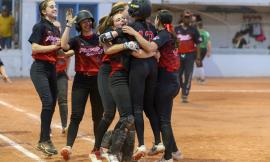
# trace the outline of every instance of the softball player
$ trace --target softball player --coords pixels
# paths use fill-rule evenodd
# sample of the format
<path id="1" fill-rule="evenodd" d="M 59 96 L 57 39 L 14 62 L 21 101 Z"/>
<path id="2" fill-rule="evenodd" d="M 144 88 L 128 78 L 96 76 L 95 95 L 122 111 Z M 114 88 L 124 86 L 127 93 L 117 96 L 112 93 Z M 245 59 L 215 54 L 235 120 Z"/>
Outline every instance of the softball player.
<path id="1" fill-rule="evenodd" d="M 210 57 L 212 47 L 211 45 L 211 41 L 209 32 L 207 31 L 203 28 L 203 23 L 201 19 L 197 24 L 197 27 L 199 31 L 200 35 L 202 39 L 202 42 L 200 44 L 200 50 L 201 54 L 200 59 L 199 61 L 196 61 L 197 70 L 198 72 L 197 81 L 202 84 L 205 83 L 205 74 L 203 66 L 203 59 L 204 59 L 206 55 L 206 57 Z"/>
<path id="2" fill-rule="evenodd" d="M 54 26 L 53 23 L 57 15 L 57 10 L 56 5 L 54 0 L 43 0 L 39 5 L 39 10 L 41 18 L 40 22 L 34 25 L 32 33 L 28 41 L 32 44 L 32 56 L 34 61 L 31 67 L 30 72 L 31 79 L 40 98 L 42 103 L 41 120 L 41 129 L 40 138 L 38 143 L 37 148 L 43 152 L 48 155 L 53 155 L 58 153 L 52 142 L 50 138 L 50 127 L 56 103 L 57 93 L 56 70 L 55 65 L 56 61 L 56 57 L 57 51 L 61 48 L 60 43 L 60 32 L 57 27 Z"/>
<path id="3" fill-rule="evenodd" d="M 109 74 L 111 73 L 111 69 L 110 60 L 108 55 L 104 55 L 102 59 L 102 64 L 99 70 L 98 75 L 98 88 L 102 101 L 102 103 L 104 108 L 104 112 L 103 117 L 99 124 L 97 134 L 95 137 L 95 142 L 94 147 L 90 155 L 89 155 L 91 160 L 94 161 L 99 161 L 103 158 L 101 154 L 102 154 L 102 150 L 100 149 L 103 137 L 108 128 L 112 122 L 114 118 L 116 110 L 116 105 L 109 89 Z M 98 28 L 98 32 L 101 34 L 107 31 L 112 31 L 111 27 L 112 26 L 108 27 L 109 20 L 109 17 L 119 13 L 123 14 L 127 19 L 128 15 L 128 11 L 127 13 L 128 5 L 128 4 L 124 2 L 116 2 L 118 3 L 114 4 L 109 15 L 105 17 L 101 20 L 100 21 Z"/>
<path id="4" fill-rule="evenodd" d="M 144 144 L 144 128 L 143 111 L 144 111 L 149 120 L 154 134 L 155 140 L 153 147 L 149 152 L 149 155 L 156 154 L 164 151 L 164 147 L 161 142 L 160 135 L 159 121 L 157 113 L 154 107 L 154 97 L 156 85 L 157 77 L 157 60 L 150 53 L 153 51 L 149 51 L 149 43 L 157 34 L 156 30 L 152 24 L 146 22 L 146 18 L 148 18 L 151 14 L 151 2 L 147 0 L 141 1 L 132 0 L 129 4 L 129 13 L 131 17 L 135 18 L 135 22 L 128 27 L 123 27 L 123 31 L 126 32 L 127 29 L 131 27 L 132 28 L 140 33 L 141 36 L 143 36 L 143 40 L 147 40 L 146 44 L 141 43 L 141 41 L 136 38 L 140 45 L 150 57 L 144 59 L 132 57 L 130 68 L 130 75 L 129 82 L 134 115 L 135 117 L 135 123 L 138 140 L 138 146 L 133 156 L 134 160 L 138 160 L 145 156 L 147 150 Z M 132 34 L 131 32 L 127 34 Z"/>
<path id="5" fill-rule="evenodd" d="M 153 105 L 154 103 L 154 95 L 156 86 L 157 72 L 157 62 L 153 55 L 147 51 L 145 52 L 148 53 L 148 57 L 142 58 L 137 58 L 133 57 L 131 58 L 129 78 L 129 84 L 131 96 L 133 111 L 135 119 L 135 123 L 138 140 L 139 144 L 133 157 L 136 161 L 143 157 L 146 153 L 146 148 L 144 144 L 144 133 L 143 110 L 149 119 L 155 138 L 155 142 L 153 147 L 150 151 L 151 154 L 155 154 L 164 151 L 164 147 L 160 139 L 160 132 L 157 113 L 156 112 Z M 147 40 L 151 41 L 156 34 L 154 26 L 146 22 L 146 18 L 151 15 L 151 5 L 150 1 L 146 0 L 140 0 L 138 1 L 134 0 L 129 3 L 129 15 L 134 18 L 135 18 L 135 22 L 129 25 L 132 27 L 142 35 Z M 109 32 L 104 34 L 100 36 L 100 40 L 103 42 L 110 40 L 122 34 L 122 30 L 117 30 L 117 32 Z M 148 44 L 139 44 L 144 48 L 149 49 Z M 127 28 L 131 27 L 123 27 L 123 32 Z"/>
<path id="6" fill-rule="evenodd" d="M 173 158 L 172 154 L 176 155 L 177 152 L 180 153 L 177 148 L 174 137 L 172 132 L 171 123 L 171 116 L 173 101 L 173 99 L 177 94 L 179 90 L 179 83 L 178 72 L 180 63 L 179 62 L 179 57 L 176 50 L 178 46 L 176 42 L 177 39 L 175 35 L 169 32 L 173 32 L 172 21 L 172 16 L 170 12 L 166 10 L 160 10 L 155 20 L 155 25 L 158 30 L 158 34 L 154 37 L 153 41 L 150 42 L 146 40 L 137 32 L 131 28 L 127 28 L 123 31 L 133 35 L 142 44 L 148 44 L 149 50 L 153 52 L 157 50 L 160 50 L 160 55 L 158 67 L 158 81 L 155 99 L 155 106 L 160 120 L 160 124 L 163 141 L 165 145 L 165 153 L 163 158 L 159 161 L 163 162 L 168 161 L 174 161 L 171 159 L 176 158 L 174 159 L 180 158 L 175 156 Z"/>
<path id="7" fill-rule="evenodd" d="M 83 117 L 87 100 L 90 94 L 91 107 L 92 109 L 92 118 L 94 125 L 94 135 L 96 136 L 99 123 L 102 117 L 103 112 L 103 108 L 100 96 L 98 92 L 97 81 L 97 76 L 99 68 L 101 64 L 101 60 L 103 53 L 103 48 L 99 46 L 98 35 L 93 32 L 94 25 L 95 21 L 92 15 L 89 11 L 82 10 L 73 19 L 71 11 L 68 11 L 67 16 L 68 23 L 67 24 L 64 32 L 61 39 L 61 45 L 64 50 L 68 50 L 70 49 L 74 50 L 75 56 L 75 70 L 76 72 L 72 88 L 72 109 L 70 123 L 68 128 L 67 141 L 66 145 L 61 151 L 62 158 L 66 160 L 70 159 L 71 150 L 78 132 L 79 125 Z M 69 40 L 69 32 L 76 18 L 76 22 L 75 26 L 77 31 L 80 32 L 80 35 L 74 37 Z"/>
<path id="8" fill-rule="evenodd" d="M 191 86 L 192 77 L 194 65 L 194 61 L 200 59 L 200 51 L 199 44 L 201 40 L 200 39 L 200 35 L 197 29 L 191 25 L 191 13 L 188 11 L 184 11 L 182 18 L 182 22 L 180 25 L 175 27 L 175 31 L 178 39 L 179 39 L 179 44 L 178 53 L 180 57 L 180 69 L 179 71 L 180 85 L 182 89 L 182 94 L 181 96 L 183 104 L 188 102 L 188 97 Z M 183 78 L 183 74 L 184 76 L 184 81 Z"/>

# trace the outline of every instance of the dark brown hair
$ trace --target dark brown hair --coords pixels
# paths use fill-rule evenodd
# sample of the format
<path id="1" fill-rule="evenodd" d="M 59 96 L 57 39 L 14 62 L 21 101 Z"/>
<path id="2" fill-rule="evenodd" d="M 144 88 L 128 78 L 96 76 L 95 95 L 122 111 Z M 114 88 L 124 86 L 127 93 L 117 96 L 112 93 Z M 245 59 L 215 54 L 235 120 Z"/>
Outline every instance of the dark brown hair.
<path id="1" fill-rule="evenodd" d="M 51 1 L 55 1 L 53 0 L 43 0 L 39 5 L 39 10 L 41 18 L 45 18 L 45 15 L 41 12 L 45 10 L 46 10 L 47 6 L 48 8 L 48 3 Z"/>
<path id="2" fill-rule="evenodd" d="M 113 26 L 113 21 L 112 17 L 116 14 L 120 12 L 122 12 L 126 9 L 124 8 L 129 4 L 125 2 L 116 2 L 118 3 L 114 4 L 109 15 L 109 16 L 106 17 L 104 21 L 100 24 L 99 25 L 97 29 L 97 31 L 101 34 L 105 32 L 106 28 L 110 27 L 108 26 Z"/>

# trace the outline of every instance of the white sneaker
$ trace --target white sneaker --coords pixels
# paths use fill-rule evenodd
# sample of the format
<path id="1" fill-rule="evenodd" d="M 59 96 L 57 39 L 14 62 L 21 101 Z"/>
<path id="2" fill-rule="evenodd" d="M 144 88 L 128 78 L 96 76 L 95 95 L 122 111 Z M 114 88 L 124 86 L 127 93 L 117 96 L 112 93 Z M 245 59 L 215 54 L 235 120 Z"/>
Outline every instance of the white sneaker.
<path id="1" fill-rule="evenodd" d="M 64 146 L 66 147 L 62 148 L 61 153 L 62 158 L 67 161 L 68 160 L 70 159 L 71 151 L 71 147 L 69 146 Z"/>
<path id="2" fill-rule="evenodd" d="M 139 147 L 137 147 L 136 152 L 135 150 L 135 154 L 134 152 L 132 159 L 133 157 L 133 160 L 139 160 L 144 157 L 147 151 L 146 147 L 144 146 L 146 145 L 142 145 Z"/>
<path id="3" fill-rule="evenodd" d="M 165 145 L 164 147 L 163 143 L 159 143 L 158 145 L 153 144 L 152 148 L 148 151 L 147 155 L 149 156 L 153 156 L 159 154 L 159 153 L 163 153 L 165 150 Z"/>
<path id="4" fill-rule="evenodd" d="M 108 154 L 108 156 L 109 162 L 120 162 L 116 155 L 112 154 Z"/>
<path id="5" fill-rule="evenodd" d="M 183 155 L 179 150 L 175 152 L 172 152 L 172 158 L 177 161 L 181 160 L 182 158 L 183 160 Z"/>

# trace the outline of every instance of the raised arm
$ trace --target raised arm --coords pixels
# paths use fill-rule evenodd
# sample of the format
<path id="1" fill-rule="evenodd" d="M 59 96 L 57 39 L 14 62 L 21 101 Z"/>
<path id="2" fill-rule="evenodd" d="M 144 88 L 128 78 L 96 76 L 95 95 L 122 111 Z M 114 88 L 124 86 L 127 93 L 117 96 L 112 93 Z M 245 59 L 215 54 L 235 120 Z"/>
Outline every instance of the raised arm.
<path id="1" fill-rule="evenodd" d="M 73 17 L 72 14 L 72 9 L 68 9 L 66 13 L 66 17 L 67 23 L 63 34 L 61 38 L 61 48 L 67 51 L 68 49 L 69 51 L 70 47 L 68 43 L 69 39 L 69 34 L 72 27 L 75 21 L 76 17 L 77 16 Z"/>

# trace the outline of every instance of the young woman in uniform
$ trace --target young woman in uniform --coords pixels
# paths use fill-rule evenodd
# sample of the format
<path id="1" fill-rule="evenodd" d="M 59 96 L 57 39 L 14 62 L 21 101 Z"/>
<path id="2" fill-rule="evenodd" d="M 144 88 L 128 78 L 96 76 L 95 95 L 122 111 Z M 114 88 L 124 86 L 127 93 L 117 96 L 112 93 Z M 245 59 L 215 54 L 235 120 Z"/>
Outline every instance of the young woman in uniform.
<path id="1" fill-rule="evenodd" d="M 173 156 L 172 154 L 178 151 L 173 134 L 171 123 L 171 118 L 173 102 L 174 97 L 176 96 L 178 92 L 180 87 L 179 82 L 178 72 L 180 63 L 176 48 L 178 47 L 176 36 L 172 32 L 173 28 L 171 22 L 172 24 L 172 15 L 169 11 L 165 10 L 158 11 L 155 21 L 155 25 L 158 30 L 158 33 L 156 37 L 155 36 L 152 42 L 146 41 L 139 33 L 130 28 L 123 29 L 125 30 L 123 31 L 135 36 L 139 43 L 145 44 L 149 43 L 149 50 L 154 51 L 159 50 L 160 56 L 158 66 L 158 81 L 155 99 L 155 106 L 159 115 L 161 131 L 163 140 L 165 147 L 165 153 L 163 157 L 160 162 L 173 162 Z"/>
<path id="2" fill-rule="evenodd" d="M 76 73 L 74 79 L 72 89 L 72 109 L 70 123 L 68 128 L 67 141 L 66 145 L 61 151 L 62 158 L 66 160 L 70 159 L 71 150 L 78 132 L 79 125 L 83 117 L 85 110 L 86 103 L 89 96 L 90 96 L 90 99 L 92 111 L 92 118 L 94 125 L 94 134 L 96 137 L 98 126 L 103 114 L 103 108 L 100 96 L 98 91 L 97 80 L 97 76 L 99 68 L 101 64 L 101 60 L 103 53 L 103 48 L 99 46 L 98 35 L 93 32 L 94 25 L 95 21 L 92 15 L 89 11 L 81 10 L 74 19 L 71 14 L 67 14 L 67 18 L 68 22 L 65 29 L 61 39 L 61 47 L 65 50 L 74 50 L 75 56 L 75 69 Z M 76 22 L 75 26 L 77 31 L 81 34 L 70 39 L 69 38 L 69 32 L 76 18 Z"/>
<path id="3" fill-rule="evenodd" d="M 33 32 L 30 37 L 29 41 L 32 45 L 32 56 L 34 61 L 31 67 L 30 72 L 31 79 L 40 98 L 42 103 L 41 120 L 41 127 L 40 138 L 38 143 L 37 148 L 38 149 L 49 155 L 57 154 L 57 151 L 52 142 L 50 138 L 50 127 L 56 103 L 57 93 L 56 70 L 55 65 L 56 61 L 57 51 L 61 48 L 60 43 L 60 32 L 58 28 L 53 25 L 53 21 L 54 21 L 57 15 L 57 10 L 56 5 L 54 0 L 43 0 L 39 6 L 39 10 L 41 18 L 41 21 L 34 25 Z"/>

